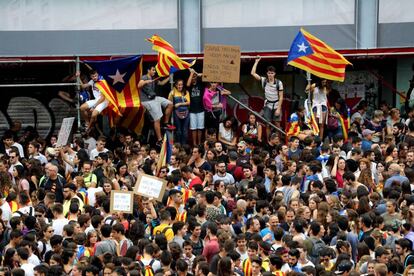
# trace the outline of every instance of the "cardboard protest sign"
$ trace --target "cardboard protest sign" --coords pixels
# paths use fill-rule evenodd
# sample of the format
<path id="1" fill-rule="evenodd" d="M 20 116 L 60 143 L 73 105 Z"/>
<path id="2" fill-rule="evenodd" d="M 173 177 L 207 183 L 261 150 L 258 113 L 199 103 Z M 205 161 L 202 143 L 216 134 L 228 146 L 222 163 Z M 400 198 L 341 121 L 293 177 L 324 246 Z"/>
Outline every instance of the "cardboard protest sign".
<path id="1" fill-rule="evenodd" d="M 167 181 L 163 179 L 148 175 L 144 174 L 139 174 L 134 190 L 135 194 L 141 195 L 149 198 L 153 198 L 157 200 L 158 201 L 162 201 L 167 183 Z"/>
<path id="2" fill-rule="evenodd" d="M 204 49 L 204 57 L 202 79 L 205 82 L 212 82 L 235 83 L 239 83 L 240 77 L 240 60 L 241 54 L 239 46 L 220 45 L 214 44 L 205 44 Z"/>
<path id="3" fill-rule="evenodd" d="M 74 117 L 70 117 L 68 118 L 64 118 L 62 122 L 61 127 L 59 131 L 58 138 L 56 145 L 57 147 L 66 146 L 69 140 L 70 135 L 72 130 L 72 127 L 75 119 Z"/>
<path id="4" fill-rule="evenodd" d="M 111 213 L 116 212 L 121 212 L 129 214 L 133 214 L 133 198 L 134 194 L 133 192 L 125 191 L 113 190 L 111 191 L 110 204 L 110 211 Z"/>

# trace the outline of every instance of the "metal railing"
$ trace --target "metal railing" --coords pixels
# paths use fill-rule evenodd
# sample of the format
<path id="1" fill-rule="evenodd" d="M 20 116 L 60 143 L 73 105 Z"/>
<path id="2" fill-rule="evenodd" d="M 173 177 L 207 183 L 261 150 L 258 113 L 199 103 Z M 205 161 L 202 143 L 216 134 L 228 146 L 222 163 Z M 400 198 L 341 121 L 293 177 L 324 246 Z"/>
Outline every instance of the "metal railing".
<path id="1" fill-rule="evenodd" d="M 231 95 L 227 95 L 227 97 L 228 97 L 237 103 L 244 108 L 248 110 L 252 113 L 257 117 L 270 126 L 276 130 L 284 135 L 286 135 L 285 131 L 284 131 L 275 125 L 271 122 L 267 120 L 257 112 L 253 110 L 249 107 Z"/>

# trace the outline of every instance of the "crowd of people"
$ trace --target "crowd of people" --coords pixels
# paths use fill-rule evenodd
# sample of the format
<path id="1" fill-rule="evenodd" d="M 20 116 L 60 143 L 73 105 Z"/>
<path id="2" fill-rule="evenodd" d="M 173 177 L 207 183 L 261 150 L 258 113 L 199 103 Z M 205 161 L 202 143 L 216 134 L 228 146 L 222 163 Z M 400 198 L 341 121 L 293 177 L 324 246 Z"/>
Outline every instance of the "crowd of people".
<path id="1" fill-rule="evenodd" d="M 97 134 L 93 124 L 106 105 L 93 84 L 99 77 L 96 71 L 91 73 L 92 79 L 84 88 L 92 88 L 95 96 L 94 102 L 85 102 L 82 111 L 88 120 L 88 131 L 82 136 L 77 135 L 65 146 L 56 146 L 56 135 L 44 140 L 31 125 L 21 130 L 18 123 L 4 133 L 0 147 L 0 244 L 1 260 L 0 275 L 177 275 L 212 276 L 307 275 L 414 275 L 414 194 L 414 122 L 412 109 L 401 117 L 399 110 L 384 103 L 370 116 L 363 100 L 353 112 L 348 109 L 345 101 L 326 79 L 307 87 L 308 101 L 292 113 L 285 137 L 251 114 L 241 126 L 233 116 L 226 116 L 226 95 L 232 94 L 217 83 L 202 84 L 199 79 L 200 74 L 191 69 L 187 81 L 177 79 L 168 99 L 156 95 L 155 88 L 167 82 L 154 78 L 155 71 L 152 66 L 139 83 L 143 104 L 152 119 L 156 140 L 149 144 L 127 129 L 114 129 L 108 137 Z M 140 173 L 166 179 L 167 185 L 162 201 L 135 195 L 133 213 L 111 212 L 111 190 L 132 191 Z M 252 69 L 252 78 L 260 82 L 265 100 L 263 117 L 280 127 L 284 95 L 282 82 L 277 79 L 274 67 L 267 68 L 264 78 L 255 72 L 261 59 L 257 59 Z M 161 165 L 160 148 L 164 129 L 174 131 L 175 138 L 169 162 Z"/>

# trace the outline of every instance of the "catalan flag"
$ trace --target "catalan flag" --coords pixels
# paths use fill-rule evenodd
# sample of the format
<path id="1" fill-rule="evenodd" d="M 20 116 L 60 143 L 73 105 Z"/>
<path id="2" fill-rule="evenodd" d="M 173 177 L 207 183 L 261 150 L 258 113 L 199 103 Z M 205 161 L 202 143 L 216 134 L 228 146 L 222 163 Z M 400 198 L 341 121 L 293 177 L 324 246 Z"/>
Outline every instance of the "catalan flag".
<path id="1" fill-rule="evenodd" d="M 158 175 L 159 172 L 162 166 L 166 166 L 169 163 L 172 153 L 173 140 L 171 139 L 170 134 L 166 133 L 165 132 L 161 148 L 160 155 L 158 161 L 156 170 Z"/>
<path id="2" fill-rule="evenodd" d="M 100 61 L 86 61 L 84 62 L 97 71 L 103 78 L 95 84 L 102 94 L 109 101 L 109 107 L 106 111 L 110 121 L 113 124 L 118 124 L 128 129 L 140 134 L 144 123 L 144 110 L 140 102 L 140 92 L 138 88 L 138 83 L 142 74 L 142 56 L 133 56 L 131 57 Z"/>
<path id="3" fill-rule="evenodd" d="M 162 77 L 168 76 L 170 73 L 174 73 L 176 71 L 187 69 L 194 65 L 195 61 L 191 63 L 186 62 L 179 58 L 171 44 L 166 41 L 158 35 L 154 35 L 150 38 L 146 40 L 153 44 L 152 49 L 158 52 L 158 62 L 156 66 L 156 70 L 159 76 Z"/>
<path id="4" fill-rule="evenodd" d="M 294 40 L 292 44 L 288 55 L 287 64 L 302 69 L 315 75 L 321 78 L 343 82 L 345 77 L 345 69 L 348 64 L 352 65 L 350 62 L 332 48 L 322 41 L 304 30 L 305 29 L 301 29 Z"/>

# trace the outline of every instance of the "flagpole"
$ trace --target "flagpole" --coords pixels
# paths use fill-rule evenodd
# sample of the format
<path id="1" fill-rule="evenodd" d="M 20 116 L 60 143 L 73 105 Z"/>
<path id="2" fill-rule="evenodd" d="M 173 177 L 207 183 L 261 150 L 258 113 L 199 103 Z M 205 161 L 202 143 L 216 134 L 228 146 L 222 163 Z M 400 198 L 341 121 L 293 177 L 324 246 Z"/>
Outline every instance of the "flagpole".
<path id="1" fill-rule="evenodd" d="M 173 91 L 174 87 L 174 73 L 170 73 L 170 80 L 169 78 L 170 84 L 170 91 Z M 174 127 L 174 111 L 175 107 L 174 106 L 174 102 L 173 104 L 173 108 L 170 120 L 171 120 L 171 123 Z M 172 134 L 170 138 L 173 144 L 174 142 L 174 130 L 171 130 Z"/>
<path id="2" fill-rule="evenodd" d="M 81 125 L 80 110 L 80 95 L 81 81 L 80 76 L 77 76 L 76 81 L 76 96 L 77 104 L 76 102 L 77 114 L 77 130 L 79 134 L 80 132 Z M 80 72 L 80 59 L 78 55 L 76 58 L 76 65 L 75 72 Z"/>

